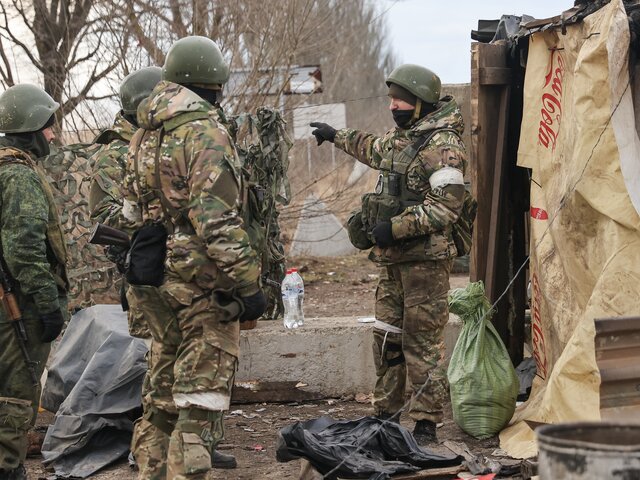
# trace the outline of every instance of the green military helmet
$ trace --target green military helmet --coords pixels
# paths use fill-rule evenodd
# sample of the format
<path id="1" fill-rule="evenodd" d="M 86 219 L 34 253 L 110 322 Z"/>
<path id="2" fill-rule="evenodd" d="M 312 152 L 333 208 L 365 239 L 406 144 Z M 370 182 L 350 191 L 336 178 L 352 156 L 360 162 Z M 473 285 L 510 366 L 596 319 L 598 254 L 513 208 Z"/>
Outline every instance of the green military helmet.
<path id="1" fill-rule="evenodd" d="M 162 73 L 162 79 L 176 83 L 185 84 L 224 85 L 228 80 L 230 73 L 229 67 L 216 43 L 207 37 L 199 36 L 190 36 L 175 41 L 167 53 Z"/>
<path id="2" fill-rule="evenodd" d="M 120 86 L 120 97 L 122 108 L 124 114 L 135 115 L 140 102 L 151 94 L 152 90 L 161 79 L 162 73 L 162 68 L 155 66 L 142 68 L 131 73 L 125 77 Z"/>
<path id="3" fill-rule="evenodd" d="M 41 88 L 35 85 L 25 83 L 12 86 L 0 95 L 0 133 L 16 133 L 35 132 L 41 130 L 54 113 L 57 111 L 60 105 L 48 94 Z"/>
<path id="4" fill-rule="evenodd" d="M 441 80 L 434 72 L 424 67 L 413 64 L 404 64 L 394 69 L 389 75 L 386 80 L 387 85 L 393 83 L 404 88 L 420 99 L 430 104 L 437 104 L 440 98 L 441 88 Z"/>

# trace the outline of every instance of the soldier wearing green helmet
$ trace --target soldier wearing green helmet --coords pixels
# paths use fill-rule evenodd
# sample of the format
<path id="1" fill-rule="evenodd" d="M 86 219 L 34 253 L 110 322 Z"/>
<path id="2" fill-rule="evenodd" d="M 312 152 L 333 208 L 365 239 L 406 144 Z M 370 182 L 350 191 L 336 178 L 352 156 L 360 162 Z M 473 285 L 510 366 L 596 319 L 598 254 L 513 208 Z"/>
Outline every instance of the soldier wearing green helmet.
<path id="1" fill-rule="evenodd" d="M 130 142 L 125 178 L 126 194 L 121 214 L 123 221 L 137 226 L 137 236 L 159 226 L 166 232 L 166 257 L 156 284 L 132 282 L 126 294 L 132 315 L 145 319 L 152 337 L 147 392 L 143 400 L 144 416 L 135 426 L 131 449 L 140 469 L 139 479 L 204 479 L 212 467 L 234 467 L 236 459 L 221 454 L 214 449 L 223 436 L 223 412 L 228 409 L 239 350 L 239 322 L 256 319 L 264 312 L 266 301 L 259 284 L 260 269 L 256 253 L 252 249 L 239 212 L 241 167 L 233 142 L 225 127 L 218 97 L 229 76 L 229 67 L 215 42 L 205 37 L 191 36 L 176 41 L 168 51 L 162 71 L 162 80 L 138 107 L 137 116 L 140 128 Z M 230 303 L 238 306 L 234 314 L 227 307 Z M 135 241 L 130 256 L 135 255 Z"/>
<path id="2" fill-rule="evenodd" d="M 131 73 L 125 77 L 120 86 L 119 95 L 122 108 L 115 118 L 113 125 L 109 128 L 103 131 L 95 138 L 94 143 L 101 145 L 98 151 L 93 154 L 90 160 L 93 174 L 90 188 L 89 205 L 92 220 L 117 228 L 127 229 L 128 225 L 121 223 L 120 212 L 122 208 L 123 198 L 122 186 L 124 181 L 126 159 L 130 141 L 138 127 L 136 114 L 139 104 L 150 95 L 153 89 L 161 79 L 162 71 L 160 67 L 152 66 L 142 68 Z"/>
<path id="3" fill-rule="evenodd" d="M 2 267 L 14 290 L 27 336 L 26 351 L 33 368 L 31 373 L 8 312 L 0 309 L 0 364 L 4 367 L 0 386 L 0 478 L 12 480 L 27 478 L 24 466 L 27 450 L 27 432 L 35 421 L 40 394 L 39 379 L 43 372 L 50 349 L 50 344 L 59 334 L 68 315 L 66 296 L 68 288 L 65 244 L 51 189 L 36 160 L 49 153 L 49 143 L 54 137 L 51 127 L 59 104 L 40 88 L 29 84 L 20 84 L 9 88 L 0 95 L 0 144 L 0 247 Z"/>
<path id="4" fill-rule="evenodd" d="M 318 145 L 328 141 L 363 163 L 380 172 L 375 191 L 363 196 L 362 209 L 353 213 L 348 222 L 350 240 L 358 249 L 371 249 L 369 258 L 381 267 L 375 304 L 374 355 L 377 379 L 374 392 L 373 405 L 377 415 L 384 420 L 398 421 L 404 404 L 405 385 L 408 378 L 412 395 L 407 412 L 415 422 L 414 437 L 422 445 L 436 442 L 436 424 L 443 419 L 443 403 L 447 396 L 446 374 L 443 365 L 444 354 L 443 333 L 448 317 L 449 274 L 454 257 L 459 254 L 453 234 L 465 201 L 464 173 L 467 165 L 465 147 L 461 139 L 464 126 L 460 110 L 452 96 L 441 97 L 441 80 L 435 73 L 419 65 L 405 64 L 394 69 L 386 79 L 391 112 L 397 127 L 380 137 L 350 128 L 337 130 L 324 123 L 312 122 Z"/>

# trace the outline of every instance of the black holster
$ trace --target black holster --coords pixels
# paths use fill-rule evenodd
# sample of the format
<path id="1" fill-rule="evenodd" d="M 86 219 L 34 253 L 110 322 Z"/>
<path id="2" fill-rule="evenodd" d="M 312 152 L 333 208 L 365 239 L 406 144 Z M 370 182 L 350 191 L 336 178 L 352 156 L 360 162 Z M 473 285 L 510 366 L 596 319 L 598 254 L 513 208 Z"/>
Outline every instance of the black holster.
<path id="1" fill-rule="evenodd" d="M 131 240 L 131 245 L 128 256 L 125 276 L 128 283 L 132 285 L 147 285 L 157 287 L 163 284 L 164 276 L 164 266 L 166 255 L 167 230 L 165 226 L 158 223 L 143 226 L 134 233 Z"/>

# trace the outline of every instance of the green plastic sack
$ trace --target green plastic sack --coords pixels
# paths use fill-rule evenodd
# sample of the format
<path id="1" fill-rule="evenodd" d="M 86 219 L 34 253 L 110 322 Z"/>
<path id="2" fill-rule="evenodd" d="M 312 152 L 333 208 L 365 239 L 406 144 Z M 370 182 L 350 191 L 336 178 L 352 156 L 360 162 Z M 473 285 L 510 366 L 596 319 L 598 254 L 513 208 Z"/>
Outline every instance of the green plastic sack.
<path id="1" fill-rule="evenodd" d="M 488 438 L 495 435 L 507 425 L 514 412 L 519 388 L 518 379 L 505 346 L 490 320 L 492 315 L 491 306 L 485 295 L 483 282 L 474 282 L 463 288 L 455 289 L 449 296 L 450 311 L 460 317 L 463 323 L 462 330 L 454 348 L 447 372 L 454 420 L 458 426 L 468 434 L 479 439 Z"/>

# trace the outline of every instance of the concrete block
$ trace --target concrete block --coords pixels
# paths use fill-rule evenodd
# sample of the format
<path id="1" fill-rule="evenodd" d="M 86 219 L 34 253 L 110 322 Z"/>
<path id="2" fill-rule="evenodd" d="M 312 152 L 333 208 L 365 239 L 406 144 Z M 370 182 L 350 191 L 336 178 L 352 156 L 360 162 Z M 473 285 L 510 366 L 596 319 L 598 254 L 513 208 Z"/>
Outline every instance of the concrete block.
<path id="1" fill-rule="evenodd" d="M 271 383 L 282 382 L 300 382 L 307 385 L 305 389 L 321 393 L 327 397 L 336 397 L 347 394 L 368 393 L 372 391 L 375 381 L 372 347 L 373 323 L 359 323 L 356 317 L 305 318 L 305 325 L 301 328 L 289 330 L 284 328 L 281 321 L 260 321 L 255 329 L 242 332 L 240 344 L 241 351 L 236 381 L 237 386 L 247 382 Z M 449 359 L 461 328 L 461 322 L 456 316 L 451 315 L 445 330 L 446 359 Z"/>

